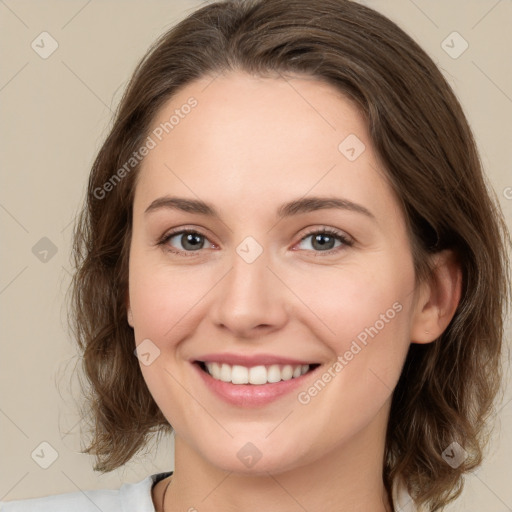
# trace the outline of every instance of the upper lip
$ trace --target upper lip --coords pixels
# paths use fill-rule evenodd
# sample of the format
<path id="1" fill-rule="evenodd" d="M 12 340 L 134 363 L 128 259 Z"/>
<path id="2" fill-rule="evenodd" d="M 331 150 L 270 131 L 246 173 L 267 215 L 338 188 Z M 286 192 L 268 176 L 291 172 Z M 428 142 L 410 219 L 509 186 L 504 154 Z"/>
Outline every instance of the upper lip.
<path id="1" fill-rule="evenodd" d="M 192 362 L 200 361 L 201 362 L 213 362 L 250 367 L 261 365 L 265 365 L 266 366 L 275 364 L 282 365 L 296 365 L 315 364 L 314 362 L 306 360 L 302 360 L 286 357 L 269 354 L 257 354 L 249 355 L 226 353 L 212 353 L 210 354 L 206 354 L 192 360 Z"/>

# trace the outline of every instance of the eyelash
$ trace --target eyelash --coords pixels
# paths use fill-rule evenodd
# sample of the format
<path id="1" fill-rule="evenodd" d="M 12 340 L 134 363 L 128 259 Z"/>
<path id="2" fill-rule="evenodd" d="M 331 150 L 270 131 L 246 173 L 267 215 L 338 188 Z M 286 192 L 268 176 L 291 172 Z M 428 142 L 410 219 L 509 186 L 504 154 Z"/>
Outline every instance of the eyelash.
<path id="1" fill-rule="evenodd" d="M 325 228 L 310 231 L 300 239 L 299 243 L 303 241 L 310 236 L 319 234 L 328 235 L 342 242 L 342 245 L 336 248 L 331 249 L 327 251 L 315 251 L 315 258 L 318 255 L 327 256 L 338 252 L 346 247 L 352 247 L 355 243 L 343 234 L 331 228 Z M 183 251 L 172 248 L 167 243 L 170 239 L 177 235 L 190 234 L 195 234 L 207 239 L 207 237 L 197 230 L 187 229 L 182 229 L 166 233 L 157 243 L 157 245 L 162 246 L 164 250 L 178 255 L 187 257 L 192 256 L 196 256 L 199 251 Z"/>

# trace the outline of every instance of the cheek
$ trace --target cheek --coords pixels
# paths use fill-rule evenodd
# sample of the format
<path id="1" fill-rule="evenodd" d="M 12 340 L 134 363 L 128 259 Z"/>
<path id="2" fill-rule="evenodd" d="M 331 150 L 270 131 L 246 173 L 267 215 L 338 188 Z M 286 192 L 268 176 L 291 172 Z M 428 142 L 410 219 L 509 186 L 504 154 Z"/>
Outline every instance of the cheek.
<path id="1" fill-rule="evenodd" d="M 335 439 L 338 428 L 350 432 L 355 428 L 360 428 L 374 417 L 388 399 L 397 384 L 410 343 L 409 334 L 412 305 L 411 287 L 414 281 L 413 267 L 389 265 L 381 260 L 378 265 L 339 270 L 336 274 L 314 279 L 319 293 L 308 293 L 308 306 L 315 316 L 310 315 L 309 326 L 330 350 L 333 360 L 310 388 L 302 389 L 298 401 L 315 410 L 314 416 L 322 417 L 324 409 L 337 418 L 336 423 L 324 418 L 331 425 L 329 432 Z M 313 278 L 302 282 L 300 293 L 304 294 L 313 283 Z M 346 411 L 358 411 L 348 418 Z"/>
<path id="2" fill-rule="evenodd" d="M 403 331 L 409 325 L 407 312 L 411 298 L 410 289 L 413 285 L 413 271 L 408 272 L 407 268 L 399 269 L 379 261 L 376 265 L 354 266 L 332 269 L 328 272 L 305 274 L 292 285 L 297 296 L 307 299 L 303 301 L 307 306 L 310 326 L 317 325 L 317 334 L 320 339 L 327 340 L 336 353 L 340 354 L 349 349 L 351 340 L 358 339 L 363 343 L 374 336 L 393 331 Z"/>
<path id="3" fill-rule="evenodd" d="M 130 302 L 133 318 L 135 337 L 138 343 L 147 338 L 151 339 L 158 345 L 181 337 L 194 315 L 200 308 L 199 304 L 201 300 L 213 286 L 215 281 L 208 270 L 198 268 L 193 271 L 186 267 L 172 267 L 161 261 L 155 262 L 153 258 L 134 253 L 130 261 L 130 276 L 129 280 Z"/>
<path id="4" fill-rule="evenodd" d="M 331 374 L 322 376 L 332 384 L 328 385 L 334 394 L 332 398 L 336 403 L 344 403 L 348 410 L 353 410 L 363 403 L 369 404 L 368 414 L 372 414 L 381 407 L 397 384 L 410 343 L 410 320 L 413 304 L 414 271 L 412 261 L 401 261 L 399 265 L 392 257 L 386 258 L 381 255 L 363 265 L 348 265 L 333 272 L 311 275 L 295 283 L 297 295 L 307 297 L 308 314 L 303 320 L 330 351 L 333 363 L 327 370 Z M 345 396 L 340 402 L 340 395 Z M 347 390 L 351 393 L 346 396 Z"/>
<path id="5" fill-rule="evenodd" d="M 129 281 L 130 303 L 132 311 L 136 344 L 147 348 L 151 358 L 150 364 L 140 363 L 141 372 L 150 392 L 158 406 L 175 430 L 187 434 L 187 418 L 200 416 L 203 411 L 198 409 L 179 383 L 187 380 L 186 369 L 180 363 L 180 342 L 190 335 L 197 320 L 198 303 L 207 290 L 204 286 L 200 286 L 203 276 L 165 265 L 141 254 L 134 253 L 130 261 L 130 277 Z M 150 340 L 155 345 L 147 344 L 146 340 Z"/>

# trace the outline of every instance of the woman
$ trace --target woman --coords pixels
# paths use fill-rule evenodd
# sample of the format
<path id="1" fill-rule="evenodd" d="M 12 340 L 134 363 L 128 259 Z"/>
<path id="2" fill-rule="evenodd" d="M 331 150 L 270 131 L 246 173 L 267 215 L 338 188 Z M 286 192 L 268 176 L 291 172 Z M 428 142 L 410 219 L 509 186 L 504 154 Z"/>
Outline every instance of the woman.
<path id="1" fill-rule="evenodd" d="M 74 251 L 77 270 L 73 282 L 73 323 L 90 385 L 88 403 L 96 426 L 87 452 L 97 456 L 96 471 L 110 472 L 133 458 L 154 431 L 175 433 L 175 469 L 120 488 L 120 492 L 96 491 L 5 503 L 2 510 L 134 510 L 346 511 L 440 510 L 461 493 L 463 475 L 481 463 L 490 413 L 501 382 L 500 357 L 509 280 L 505 246 L 510 240 L 498 206 L 486 186 L 473 137 L 457 99 L 433 61 L 394 23 L 371 9 L 346 0 L 254 0 L 212 3 L 195 12 L 158 40 L 136 70 L 119 107 L 111 133 L 98 154 L 90 176 L 87 201 L 75 231 Z"/>

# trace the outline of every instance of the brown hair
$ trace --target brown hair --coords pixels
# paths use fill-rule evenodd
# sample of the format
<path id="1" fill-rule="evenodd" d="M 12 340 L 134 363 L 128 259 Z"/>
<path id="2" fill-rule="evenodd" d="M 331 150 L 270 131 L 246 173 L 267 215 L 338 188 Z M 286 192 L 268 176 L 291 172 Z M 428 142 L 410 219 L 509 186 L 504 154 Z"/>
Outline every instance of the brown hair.
<path id="1" fill-rule="evenodd" d="M 437 511 L 462 492 L 462 474 L 478 466 L 489 438 L 488 421 L 503 378 L 500 359 L 510 279 L 506 250 L 511 241 L 495 195 L 486 183 L 472 133 L 460 105 L 444 77 L 426 53 L 392 21 L 371 9 L 347 0 L 248 0 L 212 3 L 196 11 L 157 40 L 136 69 L 117 110 L 113 125 L 92 167 L 85 204 L 74 230 L 73 259 L 76 269 L 72 284 L 72 326 L 83 356 L 83 368 L 90 385 L 86 390 L 87 417 L 93 418 L 93 439 L 85 452 L 96 455 L 95 471 L 109 472 L 124 464 L 145 446 L 151 433 L 173 431 L 146 387 L 135 352 L 134 334 L 127 321 L 128 263 L 132 221 L 132 207 L 138 164 L 105 192 L 105 186 L 142 145 L 157 111 L 181 88 L 195 79 L 239 69 L 258 76 L 307 75 L 326 81 L 352 100 L 366 119 L 375 150 L 380 157 L 406 217 L 413 251 L 417 282 L 428 278 L 431 272 L 429 255 L 450 247 L 456 252 L 464 276 L 461 300 L 450 325 L 436 342 L 411 345 L 393 397 L 386 442 L 383 475 L 388 494 L 396 477 L 402 479 L 416 502 Z M 441 454 L 455 440 L 469 453 L 460 466 L 452 469 Z"/>

